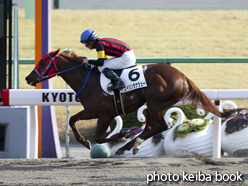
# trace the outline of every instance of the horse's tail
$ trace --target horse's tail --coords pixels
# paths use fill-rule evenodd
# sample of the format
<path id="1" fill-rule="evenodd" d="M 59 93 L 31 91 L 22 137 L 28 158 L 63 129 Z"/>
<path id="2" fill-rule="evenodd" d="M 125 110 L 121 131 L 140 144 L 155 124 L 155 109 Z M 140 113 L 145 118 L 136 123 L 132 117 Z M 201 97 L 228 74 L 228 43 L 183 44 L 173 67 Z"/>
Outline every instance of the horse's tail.
<path id="1" fill-rule="evenodd" d="M 187 82 L 189 87 L 186 95 L 184 98 L 184 100 L 188 100 L 193 102 L 191 103 L 195 106 L 200 106 L 204 109 L 222 118 L 228 118 L 234 115 L 238 110 L 236 109 L 228 110 L 223 112 L 219 111 L 210 98 L 207 97 L 190 79 L 186 77 Z"/>

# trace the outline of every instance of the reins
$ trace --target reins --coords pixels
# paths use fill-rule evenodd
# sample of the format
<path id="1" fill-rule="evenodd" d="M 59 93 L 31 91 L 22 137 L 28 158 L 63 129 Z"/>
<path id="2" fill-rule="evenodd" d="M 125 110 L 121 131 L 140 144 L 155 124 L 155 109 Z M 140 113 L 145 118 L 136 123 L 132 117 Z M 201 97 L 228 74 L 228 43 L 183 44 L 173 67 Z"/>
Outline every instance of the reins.
<path id="1" fill-rule="evenodd" d="M 69 69 L 64 70 L 59 72 L 57 72 L 53 74 L 46 76 L 39 77 L 38 80 L 42 81 L 50 78 L 51 77 L 64 73 L 79 67 L 85 64 L 83 63 L 81 64 L 76 66 Z M 87 66 L 87 64 L 84 65 Z M 87 67 L 86 67 L 86 68 L 90 69 Z"/>
<path id="2" fill-rule="evenodd" d="M 92 66 L 89 68 L 88 66 L 86 63 L 85 66 L 88 70 L 89 69 L 90 69 L 90 70 L 88 74 L 82 87 L 78 93 L 75 95 L 77 96 L 82 92 L 85 86 L 90 74 L 91 73 L 93 68 L 95 67 L 93 66 Z"/>

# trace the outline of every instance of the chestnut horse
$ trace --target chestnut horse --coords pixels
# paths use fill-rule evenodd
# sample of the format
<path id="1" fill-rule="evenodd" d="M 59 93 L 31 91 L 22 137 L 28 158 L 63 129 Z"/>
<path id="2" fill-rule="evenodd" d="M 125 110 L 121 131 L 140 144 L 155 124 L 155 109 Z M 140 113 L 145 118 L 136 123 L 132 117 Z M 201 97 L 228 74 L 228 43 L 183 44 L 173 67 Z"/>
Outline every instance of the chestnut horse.
<path id="1" fill-rule="evenodd" d="M 147 103 L 147 116 L 146 114 L 147 123 L 144 131 L 137 137 L 119 149 L 116 153 L 118 155 L 123 154 L 125 150 L 129 150 L 133 147 L 133 154 L 137 153 L 143 141 L 157 134 L 167 130 L 167 125 L 163 116 L 163 110 L 173 105 L 179 101 L 184 100 L 192 101 L 192 104 L 201 106 L 206 110 L 213 113 L 219 117 L 226 118 L 230 117 L 234 111 L 228 111 L 220 112 L 206 95 L 200 91 L 194 83 L 181 72 L 169 65 L 165 64 L 152 64 L 150 65 L 143 65 L 144 76 L 147 83 L 147 87 L 138 89 L 128 92 L 122 94 L 124 112 L 129 113 L 133 112 L 144 104 Z M 70 117 L 69 123 L 75 136 L 76 140 L 86 147 L 91 149 L 91 145 L 89 141 L 84 138 L 79 132 L 75 124 L 79 120 L 86 120 L 98 118 L 98 120 L 95 135 L 95 141 L 98 143 L 115 142 L 119 140 L 115 138 L 104 139 L 103 136 L 111 122 L 117 115 L 113 96 L 106 94 L 102 89 L 100 85 L 100 73 L 97 68 L 91 68 L 84 64 L 82 64 L 83 58 L 75 55 L 74 53 L 62 53 L 58 54 L 59 50 L 46 54 L 39 62 L 34 69 L 26 78 L 27 83 L 34 86 L 38 83 L 57 75 L 62 77 L 76 93 L 79 93 L 78 98 L 85 109 Z M 84 87 L 83 92 L 79 91 Z"/>

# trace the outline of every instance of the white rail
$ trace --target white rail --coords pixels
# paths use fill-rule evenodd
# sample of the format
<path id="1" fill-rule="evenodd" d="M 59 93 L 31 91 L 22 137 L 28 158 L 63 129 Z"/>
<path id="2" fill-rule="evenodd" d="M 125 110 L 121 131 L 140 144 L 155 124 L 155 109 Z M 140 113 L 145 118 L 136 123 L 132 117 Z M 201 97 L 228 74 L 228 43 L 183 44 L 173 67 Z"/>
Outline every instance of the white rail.
<path id="1" fill-rule="evenodd" d="M 57 105 L 81 105 L 78 99 L 76 98 L 76 94 L 73 90 L 69 89 L 9 89 L 11 90 L 6 89 L 4 90 L 3 91 L 3 106 L 20 105 L 38 105 L 42 106 Z M 205 93 L 211 100 L 233 100 L 248 99 L 248 89 L 201 89 L 201 91 Z M 178 102 L 178 103 L 174 105 L 183 105 L 192 104 L 189 102 Z"/>

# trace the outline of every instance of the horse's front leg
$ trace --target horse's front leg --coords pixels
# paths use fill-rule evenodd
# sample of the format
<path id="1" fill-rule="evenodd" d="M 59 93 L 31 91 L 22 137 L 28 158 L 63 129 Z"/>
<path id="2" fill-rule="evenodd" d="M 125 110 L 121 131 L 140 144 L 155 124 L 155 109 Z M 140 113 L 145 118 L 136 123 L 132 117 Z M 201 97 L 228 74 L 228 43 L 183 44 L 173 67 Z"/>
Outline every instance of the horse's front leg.
<path id="1" fill-rule="evenodd" d="M 76 122 L 79 120 L 84 120 L 97 118 L 97 116 L 91 113 L 86 110 L 84 110 L 70 117 L 69 124 L 74 134 L 76 140 L 86 147 L 86 148 L 91 149 L 91 144 L 89 140 L 85 140 L 85 139 L 79 132 L 76 126 Z"/>
<path id="2" fill-rule="evenodd" d="M 112 117 L 109 117 L 105 115 L 104 116 L 100 116 L 98 120 L 95 134 L 95 141 L 98 143 L 103 143 L 114 142 L 118 142 L 121 137 L 123 137 L 123 135 L 121 134 L 118 135 L 110 138 L 103 138 L 103 136 L 107 129 L 113 119 Z"/>

